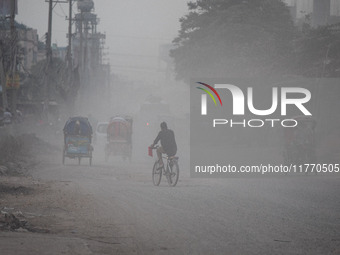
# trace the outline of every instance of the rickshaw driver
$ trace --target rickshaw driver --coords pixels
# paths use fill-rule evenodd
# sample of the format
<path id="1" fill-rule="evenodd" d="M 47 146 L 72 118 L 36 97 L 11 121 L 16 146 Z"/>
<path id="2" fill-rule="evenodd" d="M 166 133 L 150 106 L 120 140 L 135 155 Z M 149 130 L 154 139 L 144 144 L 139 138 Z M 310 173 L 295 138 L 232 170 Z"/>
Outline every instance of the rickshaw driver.
<path id="1" fill-rule="evenodd" d="M 160 125 L 161 129 L 156 138 L 151 146 L 152 148 L 160 141 L 162 146 L 157 148 L 157 154 L 159 161 L 159 168 L 162 168 L 164 165 L 162 158 L 162 154 L 164 153 L 168 155 L 168 157 L 171 157 L 176 155 L 177 149 L 177 145 L 175 139 L 174 132 L 170 129 L 167 128 L 167 126 L 166 122 L 162 122 Z"/>
<path id="2" fill-rule="evenodd" d="M 75 124 L 74 130 L 74 134 L 76 135 L 80 135 L 81 133 L 81 129 L 79 120 L 77 120 Z"/>

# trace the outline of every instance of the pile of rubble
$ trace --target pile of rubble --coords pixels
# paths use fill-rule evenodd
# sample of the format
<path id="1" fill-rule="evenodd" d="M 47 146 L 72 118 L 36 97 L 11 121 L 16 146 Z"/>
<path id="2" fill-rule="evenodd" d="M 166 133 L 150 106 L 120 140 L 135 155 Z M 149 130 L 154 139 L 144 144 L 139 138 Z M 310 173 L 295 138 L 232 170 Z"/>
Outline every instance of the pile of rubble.
<path id="1" fill-rule="evenodd" d="M 37 161 L 35 156 L 39 154 L 50 153 L 57 149 L 42 140 L 36 137 L 35 134 L 22 134 L 22 135 L 15 137 L 11 135 L 6 135 L 0 136 L 0 175 L 17 175 L 26 174 L 28 170 L 36 165 Z"/>
<path id="2" fill-rule="evenodd" d="M 15 209 L 13 208 L 6 208 L 6 207 L 1 210 L 0 219 L 0 230 L 3 231 L 21 231 L 23 232 L 28 231 L 27 228 L 27 222 L 20 211 L 12 213 L 9 213 L 3 210 L 10 209 Z"/>
<path id="3" fill-rule="evenodd" d="M 0 212 L 0 231 L 6 231 L 27 232 L 34 232 L 45 233 L 49 233 L 49 230 L 35 227 L 28 222 L 27 217 L 25 214 L 20 211 L 16 210 L 14 209 L 16 208 L 11 208 L 3 207 Z M 33 217 L 35 216 L 31 216 L 29 217 Z"/>

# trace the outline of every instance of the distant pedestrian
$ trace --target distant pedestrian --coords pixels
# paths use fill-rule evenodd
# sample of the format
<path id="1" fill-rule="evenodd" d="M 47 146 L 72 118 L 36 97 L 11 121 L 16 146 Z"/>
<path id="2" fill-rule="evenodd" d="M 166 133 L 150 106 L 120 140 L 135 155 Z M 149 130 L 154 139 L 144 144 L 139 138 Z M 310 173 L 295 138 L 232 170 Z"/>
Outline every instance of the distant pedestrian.
<path id="1" fill-rule="evenodd" d="M 23 121 L 23 113 L 19 110 L 17 108 L 16 113 L 16 117 L 15 118 L 17 123 L 19 123 Z"/>
<path id="2" fill-rule="evenodd" d="M 3 123 L 6 125 L 8 125 L 12 123 L 12 115 L 9 109 L 7 107 L 5 111 L 4 110 L 3 119 Z"/>

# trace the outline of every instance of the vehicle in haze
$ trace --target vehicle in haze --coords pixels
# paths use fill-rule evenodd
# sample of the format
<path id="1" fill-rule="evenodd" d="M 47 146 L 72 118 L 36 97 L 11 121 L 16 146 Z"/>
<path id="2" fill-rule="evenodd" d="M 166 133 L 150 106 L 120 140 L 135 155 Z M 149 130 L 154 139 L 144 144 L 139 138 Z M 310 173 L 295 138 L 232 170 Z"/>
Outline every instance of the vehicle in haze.
<path id="1" fill-rule="evenodd" d="M 93 148 L 91 144 L 92 136 L 93 131 L 90 123 L 87 118 L 83 117 L 71 117 L 65 124 L 63 131 L 64 133 L 64 142 L 62 160 L 63 164 L 65 164 L 65 158 L 78 159 L 78 164 L 80 164 L 82 158 L 89 158 L 89 164 L 92 165 L 92 154 Z"/>
<path id="2" fill-rule="evenodd" d="M 111 118 L 107 127 L 107 142 L 105 148 L 105 160 L 107 161 L 112 156 L 121 156 L 124 160 L 128 158 L 131 162 L 132 152 L 132 127 L 133 121 L 132 117 L 128 116 L 116 116 Z"/>
<path id="3" fill-rule="evenodd" d="M 93 142 L 96 147 L 101 148 L 105 148 L 105 147 L 107 140 L 107 129 L 109 122 L 98 122 L 94 133 Z"/>

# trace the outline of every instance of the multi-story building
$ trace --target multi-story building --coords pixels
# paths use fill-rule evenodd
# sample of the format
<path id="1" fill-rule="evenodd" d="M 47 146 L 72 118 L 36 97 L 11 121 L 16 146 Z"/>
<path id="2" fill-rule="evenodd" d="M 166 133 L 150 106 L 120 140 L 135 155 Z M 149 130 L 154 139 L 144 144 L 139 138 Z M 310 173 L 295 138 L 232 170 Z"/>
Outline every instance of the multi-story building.
<path id="1" fill-rule="evenodd" d="M 84 70 L 91 72 L 98 68 L 102 63 L 102 52 L 103 46 L 105 39 L 105 34 L 97 32 L 98 19 L 96 14 L 93 13 L 94 9 L 94 5 L 93 0 L 82 0 L 78 2 L 78 8 L 79 12 L 74 17 L 76 28 L 75 35 L 72 42 L 72 48 L 74 60 L 74 64 Z"/>
<path id="2" fill-rule="evenodd" d="M 53 43 L 52 46 L 52 57 L 54 58 L 58 58 L 64 61 L 66 60 L 67 52 L 67 47 L 57 47 L 59 46 L 55 43 Z"/>
<path id="3" fill-rule="evenodd" d="M 19 47 L 22 53 L 22 61 L 19 67 L 19 71 L 24 71 L 22 72 L 30 71 L 32 66 L 42 60 L 46 58 L 46 48 L 44 43 L 39 41 L 37 31 L 38 30 L 24 27 L 22 25 L 17 28 L 18 40 Z M 58 47 L 58 45 L 54 43 L 52 46 L 52 54 L 53 58 L 59 58 L 65 61 L 67 51 L 67 47 Z"/>
<path id="4" fill-rule="evenodd" d="M 17 28 L 18 40 L 19 47 L 21 48 L 22 52 L 22 62 L 20 67 L 20 71 L 29 71 L 33 65 L 44 58 L 44 56 L 41 51 L 43 50 L 39 47 L 39 45 L 37 31 L 36 29 L 26 28 L 19 28 L 21 27 Z"/>
<path id="5" fill-rule="evenodd" d="M 28 27 L 22 24 L 16 23 L 15 25 L 16 29 L 17 39 L 17 43 L 19 50 L 17 54 L 21 59 L 20 63 L 18 66 L 20 72 L 26 72 L 30 70 L 33 65 L 45 58 L 43 53 L 44 49 L 43 43 L 39 42 L 37 30 Z M 0 21 L 0 27 L 1 39 L 8 44 L 10 41 L 11 35 L 10 26 L 8 20 Z"/>
<path id="6" fill-rule="evenodd" d="M 302 23 L 308 23 L 314 27 L 322 25 L 332 24 L 340 22 L 340 0 L 283 0 L 288 5 L 291 10 L 291 15 L 292 13 L 293 18 L 297 24 Z"/>

